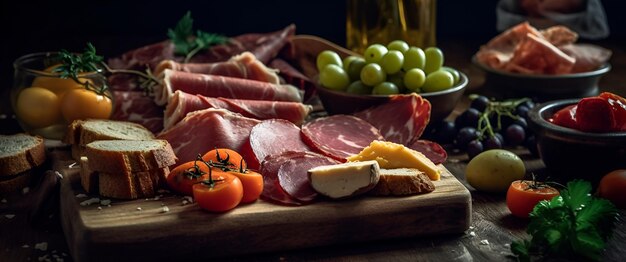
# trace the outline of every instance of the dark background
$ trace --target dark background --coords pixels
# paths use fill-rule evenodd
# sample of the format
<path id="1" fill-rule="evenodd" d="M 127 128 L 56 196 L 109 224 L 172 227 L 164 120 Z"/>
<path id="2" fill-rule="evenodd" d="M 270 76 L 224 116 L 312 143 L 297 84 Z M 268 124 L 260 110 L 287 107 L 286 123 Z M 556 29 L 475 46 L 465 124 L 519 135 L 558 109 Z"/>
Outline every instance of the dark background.
<path id="1" fill-rule="evenodd" d="M 13 73 L 12 62 L 18 57 L 27 53 L 65 49 L 72 51 L 82 51 L 87 42 L 91 42 L 98 48 L 98 53 L 108 58 L 115 56 L 129 50 L 166 39 L 167 29 L 174 26 L 186 11 L 190 10 L 194 19 L 194 28 L 230 36 L 253 32 L 266 32 L 278 30 L 291 23 L 297 24 L 296 33 L 317 35 L 345 46 L 345 28 L 346 2 L 341 0 L 314 0 L 291 1 L 283 0 L 261 1 L 194 1 L 186 0 L 164 1 L 83 1 L 70 3 L 65 1 L 9 1 L 5 0 L 0 2 L 0 21 L 2 33 L 0 44 L 0 82 L 5 90 L 11 86 Z M 497 0 L 475 1 L 449 0 L 437 2 L 437 41 L 459 41 L 474 45 L 477 51 L 480 44 L 485 42 L 497 34 L 495 26 L 496 20 L 495 11 Z M 607 13 L 612 36 L 604 41 L 619 42 L 622 47 L 626 42 L 626 2 L 619 0 L 604 0 L 603 4 Z M 0 108 L 6 108 L 7 98 L 3 97 Z"/>

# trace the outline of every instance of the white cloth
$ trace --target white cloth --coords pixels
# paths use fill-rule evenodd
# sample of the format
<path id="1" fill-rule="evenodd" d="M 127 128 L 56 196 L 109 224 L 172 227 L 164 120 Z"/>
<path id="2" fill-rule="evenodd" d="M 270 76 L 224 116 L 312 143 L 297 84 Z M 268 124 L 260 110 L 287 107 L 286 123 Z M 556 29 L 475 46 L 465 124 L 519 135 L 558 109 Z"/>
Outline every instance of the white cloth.
<path id="1" fill-rule="evenodd" d="M 519 5 L 519 0 L 500 0 L 496 9 L 497 22 L 496 26 L 498 31 L 504 31 L 509 28 L 522 22 L 527 21 L 532 25 L 539 29 L 543 29 L 555 25 L 563 25 L 578 33 L 581 38 L 595 40 L 605 38 L 609 36 L 610 32 L 605 12 L 600 0 L 587 0 L 585 9 L 580 12 L 571 13 L 541 12 L 542 17 L 529 17 L 524 14 Z"/>

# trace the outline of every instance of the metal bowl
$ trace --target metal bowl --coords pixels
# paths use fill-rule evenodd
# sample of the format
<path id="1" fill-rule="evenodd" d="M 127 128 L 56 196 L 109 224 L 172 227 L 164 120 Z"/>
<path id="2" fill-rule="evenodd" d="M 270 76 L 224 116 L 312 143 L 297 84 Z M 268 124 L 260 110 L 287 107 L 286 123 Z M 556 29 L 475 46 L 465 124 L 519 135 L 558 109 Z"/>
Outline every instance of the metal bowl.
<path id="1" fill-rule="evenodd" d="M 329 114 L 350 114 L 387 102 L 391 97 L 387 95 L 362 95 L 350 94 L 345 92 L 335 91 L 322 87 L 318 85 L 316 90 L 324 108 Z M 442 91 L 426 93 L 420 93 L 420 95 L 431 103 L 431 115 L 430 122 L 434 123 L 445 119 L 454 109 L 464 92 L 469 81 L 466 75 L 459 71 L 460 79 L 458 83 L 453 87 Z"/>
<path id="2" fill-rule="evenodd" d="M 584 132 L 556 125 L 547 120 L 559 110 L 567 106 L 578 103 L 579 99 L 568 99 L 546 102 L 536 106 L 529 111 L 529 127 L 535 132 L 540 156 L 550 173 L 554 178 L 563 182 L 576 178 L 585 179 L 597 184 L 603 175 L 613 170 L 626 168 L 626 132 L 596 133 Z"/>
<path id="3" fill-rule="evenodd" d="M 606 64 L 596 70 L 587 72 L 570 74 L 554 75 L 537 75 L 513 73 L 497 70 L 478 62 L 474 55 L 471 61 L 486 73 L 484 86 L 491 90 L 495 93 L 501 95 L 505 98 L 516 97 L 530 97 L 537 101 L 547 101 L 559 99 L 574 98 L 580 98 L 590 96 L 598 95 L 598 83 L 602 76 L 609 72 L 611 68 L 610 64 Z"/>

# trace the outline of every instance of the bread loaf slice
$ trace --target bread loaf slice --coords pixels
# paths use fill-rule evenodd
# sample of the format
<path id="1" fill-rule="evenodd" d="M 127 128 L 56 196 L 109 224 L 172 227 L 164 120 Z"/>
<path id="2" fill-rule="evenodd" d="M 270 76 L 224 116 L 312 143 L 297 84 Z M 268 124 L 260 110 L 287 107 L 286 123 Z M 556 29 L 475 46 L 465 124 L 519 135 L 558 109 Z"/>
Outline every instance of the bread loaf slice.
<path id="1" fill-rule="evenodd" d="M 98 183 L 99 194 L 102 196 L 120 199 L 133 199 L 149 197 L 154 197 L 157 191 L 159 183 L 165 179 L 169 173 L 169 167 L 143 172 L 137 172 L 133 173 L 128 176 L 121 176 L 118 174 L 102 172 L 94 172 L 98 177 L 99 182 Z"/>
<path id="2" fill-rule="evenodd" d="M 28 170 L 17 175 L 9 176 L 0 176 L 0 195 L 5 194 L 16 192 L 24 188 L 29 186 L 33 180 L 36 174 L 33 170 Z"/>
<path id="3" fill-rule="evenodd" d="M 170 144 L 165 140 L 103 140 L 90 143 L 86 145 L 86 156 L 89 161 L 89 168 L 93 171 L 114 174 L 126 175 L 128 176 L 133 173 L 160 169 L 168 167 L 176 163 L 177 159 Z"/>
<path id="4" fill-rule="evenodd" d="M 72 155 L 74 159 L 78 160 L 84 155 L 85 145 L 95 141 L 104 140 L 150 140 L 155 138 L 153 133 L 142 126 L 138 124 L 130 122 L 101 119 L 90 119 L 86 120 L 76 120 L 70 124 L 63 140 L 64 142 L 72 145 Z"/>
<path id="5" fill-rule="evenodd" d="M 7 135 L 0 135 L 0 177 L 5 176 L 13 176 L 29 170 L 44 163 L 46 159 L 44 141 L 41 137 L 28 135 L 21 133 L 23 134 Z"/>
<path id="6" fill-rule="evenodd" d="M 384 195 L 382 196 L 393 195 L 399 196 L 401 195 L 422 194 L 431 192 L 435 190 L 435 186 L 427 175 L 423 172 L 417 169 L 409 168 L 398 168 L 396 169 L 380 169 L 380 175 L 378 183 L 369 193 L 373 195 Z"/>

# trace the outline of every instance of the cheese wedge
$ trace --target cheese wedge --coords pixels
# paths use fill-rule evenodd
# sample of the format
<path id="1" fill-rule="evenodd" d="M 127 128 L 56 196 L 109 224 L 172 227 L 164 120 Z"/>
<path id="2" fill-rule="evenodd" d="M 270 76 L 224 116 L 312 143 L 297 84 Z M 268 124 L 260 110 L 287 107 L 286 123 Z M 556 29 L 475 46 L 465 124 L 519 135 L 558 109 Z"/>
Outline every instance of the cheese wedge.
<path id="1" fill-rule="evenodd" d="M 399 168 L 416 168 L 423 172 L 432 180 L 440 180 L 441 171 L 431 160 L 424 156 L 421 152 L 408 148 L 403 145 L 391 142 L 383 141 L 373 141 L 370 145 L 362 150 L 359 154 L 348 157 L 347 160 L 351 162 L 374 160 L 378 162 L 380 168 L 390 169 Z"/>
<path id="2" fill-rule="evenodd" d="M 341 164 L 316 167 L 308 170 L 309 179 L 314 190 L 320 194 L 328 197 L 336 199 L 359 195 L 368 191 L 375 187 L 379 180 L 380 169 L 377 161 L 365 161 L 361 162 L 350 162 Z"/>

